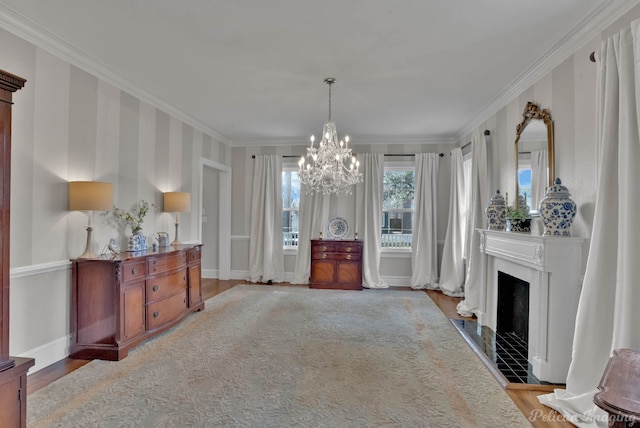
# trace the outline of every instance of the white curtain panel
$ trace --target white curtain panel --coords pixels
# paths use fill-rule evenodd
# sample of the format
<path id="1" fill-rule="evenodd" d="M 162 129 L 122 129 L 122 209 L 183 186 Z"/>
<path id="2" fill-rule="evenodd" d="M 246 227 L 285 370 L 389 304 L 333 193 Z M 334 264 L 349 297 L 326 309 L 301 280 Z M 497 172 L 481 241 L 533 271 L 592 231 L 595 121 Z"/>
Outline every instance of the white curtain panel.
<path id="1" fill-rule="evenodd" d="M 627 28 L 602 43 L 598 60 L 597 135 L 598 154 L 596 203 L 593 228 L 587 265 L 577 313 L 573 347 L 573 357 L 566 384 L 566 389 L 539 397 L 541 402 L 556 409 L 579 427 L 607 426 L 606 414 L 596 407 L 592 399 L 612 351 L 621 348 L 640 349 L 640 336 L 637 329 L 640 324 L 640 312 L 637 307 L 640 300 L 640 265 L 637 261 L 640 253 L 640 230 L 637 219 L 640 206 L 638 187 L 640 180 L 640 137 L 638 133 L 640 118 L 638 110 L 640 83 L 640 20 L 636 20 Z"/>
<path id="2" fill-rule="evenodd" d="M 448 223 L 443 250 L 440 280 L 439 286 L 443 293 L 456 297 L 464 295 L 463 289 L 464 281 L 464 232 L 463 230 L 465 226 L 464 221 L 465 187 L 463 157 L 461 148 L 456 148 L 450 152 L 451 156 L 450 194 Z"/>
<path id="3" fill-rule="evenodd" d="M 388 284 L 380 277 L 381 238 L 384 165 L 384 154 L 365 153 L 358 156 L 363 174 L 363 182 L 356 185 L 355 198 L 356 205 L 355 210 L 357 223 L 361 226 L 358 231 L 363 241 L 363 285 L 367 288 L 388 288 Z"/>
<path id="4" fill-rule="evenodd" d="M 412 248 L 411 252 L 412 272 L 410 284 L 413 289 L 438 289 L 437 244 L 437 190 L 439 162 L 439 155 L 435 153 L 420 153 L 415 155 L 415 172 L 414 205 Z"/>
<path id="5" fill-rule="evenodd" d="M 307 194 L 303 183 L 301 189 L 299 213 L 299 226 L 297 255 L 296 256 L 292 284 L 308 284 L 310 278 L 311 256 L 311 250 L 310 239 L 319 239 L 319 235 L 322 225 L 323 213 L 328 205 L 329 196 L 323 196 L 321 192 L 316 192 Z"/>
<path id="6" fill-rule="evenodd" d="M 480 236 L 475 229 L 486 228 L 486 221 L 485 208 L 489 201 L 488 189 L 487 138 L 477 130 L 473 135 L 471 140 L 472 146 L 472 161 L 471 182 L 467 191 L 471 191 L 470 205 L 467 211 L 469 214 L 466 222 L 465 257 L 467 261 L 464 289 L 465 299 L 457 305 L 457 312 L 463 316 L 477 315 L 480 310 L 484 291 L 482 278 L 485 274 L 480 251 Z"/>
<path id="7" fill-rule="evenodd" d="M 257 155 L 254 161 L 253 182 L 252 191 L 249 260 L 249 278 L 251 282 L 284 282 L 284 265 L 282 225 L 283 213 L 282 190 L 282 160 L 280 156 L 270 155 Z"/>
<path id="8" fill-rule="evenodd" d="M 545 196 L 546 189 L 548 186 L 548 150 L 537 150 L 531 152 L 532 187 L 531 192 L 531 199 L 532 203 L 531 210 L 538 210 L 539 204 Z"/>

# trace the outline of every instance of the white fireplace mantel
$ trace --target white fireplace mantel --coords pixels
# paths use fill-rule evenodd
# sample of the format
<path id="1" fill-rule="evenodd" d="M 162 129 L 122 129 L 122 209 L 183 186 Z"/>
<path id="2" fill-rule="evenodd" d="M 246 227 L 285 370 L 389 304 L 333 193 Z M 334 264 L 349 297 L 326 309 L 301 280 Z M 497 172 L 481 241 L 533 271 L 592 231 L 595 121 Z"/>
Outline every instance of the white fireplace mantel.
<path id="1" fill-rule="evenodd" d="M 584 238 L 540 236 L 526 233 L 480 230 L 480 249 L 484 256 L 485 276 L 478 320 L 481 325 L 485 325 L 495 331 L 497 322 L 498 272 L 503 272 L 529 283 L 529 340 L 528 359 L 532 366 L 534 375 L 540 380 L 555 383 L 565 383 L 570 362 L 575 321 L 582 280 L 582 252 Z"/>

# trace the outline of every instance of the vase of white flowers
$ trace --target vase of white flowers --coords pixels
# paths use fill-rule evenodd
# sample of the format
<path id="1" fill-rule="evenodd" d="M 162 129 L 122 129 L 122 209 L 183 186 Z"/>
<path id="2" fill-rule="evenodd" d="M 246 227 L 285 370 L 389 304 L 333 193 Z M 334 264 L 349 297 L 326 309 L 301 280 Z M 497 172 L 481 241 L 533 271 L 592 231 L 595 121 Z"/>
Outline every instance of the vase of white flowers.
<path id="1" fill-rule="evenodd" d="M 113 215 L 117 223 L 127 226 L 131 229 L 132 234 L 129 238 L 127 250 L 133 252 L 144 251 L 148 250 L 148 242 L 142 231 L 142 225 L 143 221 L 150 208 L 155 208 L 155 204 L 150 203 L 144 200 L 141 200 L 132 208 L 128 211 L 120 208 L 114 208 Z"/>

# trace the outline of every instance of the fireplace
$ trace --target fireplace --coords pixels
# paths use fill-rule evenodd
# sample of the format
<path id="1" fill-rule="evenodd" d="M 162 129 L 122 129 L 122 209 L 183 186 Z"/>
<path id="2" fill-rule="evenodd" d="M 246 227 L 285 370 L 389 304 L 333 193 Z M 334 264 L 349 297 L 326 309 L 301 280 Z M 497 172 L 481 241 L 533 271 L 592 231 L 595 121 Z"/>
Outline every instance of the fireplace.
<path id="1" fill-rule="evenodd" d="M 525 233 L 479 230 L 481 237 L 480 249 L 485 257 L 480 307 L 477 314 L 479 324 L 495 331 L 510 330 L 526 344 L 527 359 L 531 366 L 533 374 L 542 382 L 565 384 L 570 363 L 574 328 L 582 278 L 582 247 L 584 238 L 539 236 Z"/>
<path id="2" fill-rule="evenodd" d="M 496 331 L 500 333 L 513 334 L 523 342 L 528 345 L 529 330 L 529 283 L 520 279 L 503 272 L 498 272 L 497 322 Z"/>

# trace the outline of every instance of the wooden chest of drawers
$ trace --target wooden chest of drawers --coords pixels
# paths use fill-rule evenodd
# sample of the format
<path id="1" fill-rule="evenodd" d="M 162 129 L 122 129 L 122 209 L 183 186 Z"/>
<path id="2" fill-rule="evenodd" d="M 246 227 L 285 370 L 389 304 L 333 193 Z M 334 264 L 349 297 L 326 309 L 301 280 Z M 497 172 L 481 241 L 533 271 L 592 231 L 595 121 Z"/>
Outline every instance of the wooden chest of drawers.
<path id="1" fill-rule="evenodd" d="M 173 326 L 191 312 L 203 309 L 204 305 L 201 295 L 201 245 L 192 246 L 170 247 L 140 255 L 125 253 L 113 259 L 72 259 L 72 333 L 71 358 L 119 360 L 126 357 L 130 349 L 145 340 Z"/>
<path id="2" fill-rule="evenodd" d="M 362 290 L 362 240 L 311 240 L 311 275 L 310 288 L 341 289 Z"/>

